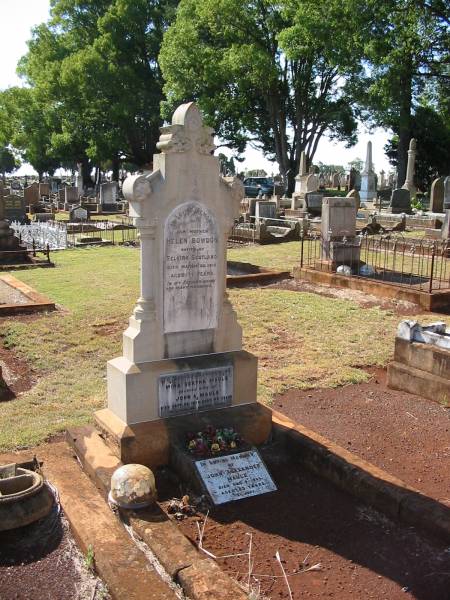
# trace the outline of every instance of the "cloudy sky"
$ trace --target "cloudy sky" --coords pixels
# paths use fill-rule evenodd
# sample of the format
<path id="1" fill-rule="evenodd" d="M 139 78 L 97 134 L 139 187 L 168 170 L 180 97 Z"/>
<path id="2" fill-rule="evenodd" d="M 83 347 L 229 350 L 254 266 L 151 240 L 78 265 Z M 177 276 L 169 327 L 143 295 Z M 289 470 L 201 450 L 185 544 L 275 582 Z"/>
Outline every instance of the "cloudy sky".
<path id="1" fill-rule="evenodd" d="M 0 0 L 0 51 L 0 89 L 4 89 L 10 86 L 22 84 L 15 73 L 17 60 L 28 51 L 26 43 L 30 36 L 31 28 L 47 19 L 49 11 L 49 0 Z M 365 159 L 367 142 L 371 139 L 373 147 L 373 160 L 377 171 L 384 170 L 389 171 L 390 167 L 384 153 L 383 148 L 389 135 L 381 129 L 369 134 L 361 127 L 359 133 L 358 143 L 352 149 L 346 149 L 342 143 L 334 144 L 325 139 L 321 140 L 315 156 L 315 162 L 321 162 L 329 164 L 340 164 L 346 166 L 352 160 L 356 158 Z M 276 165 L 265 160 L 261 153 L 250 148 L 245 153 L 246 160 L 240 168 L 254 169 L 263 168 L 270 173 L 279 171 Z M 18 173 L 22 174 L 34 172 L 29 165 L 23 165 Z"/>

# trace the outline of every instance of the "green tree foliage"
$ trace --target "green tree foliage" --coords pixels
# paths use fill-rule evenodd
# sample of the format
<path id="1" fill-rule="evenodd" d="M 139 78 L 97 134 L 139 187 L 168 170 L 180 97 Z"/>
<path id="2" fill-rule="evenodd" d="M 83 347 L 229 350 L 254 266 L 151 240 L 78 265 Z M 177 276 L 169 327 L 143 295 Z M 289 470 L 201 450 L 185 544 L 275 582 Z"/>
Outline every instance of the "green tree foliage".
<path id="1" fill-rule="evenodd" d="M 163 113 L 167 118 L 178 102 L 196 99 L 220 138 L 241 153 L 249 142 L 262 149 L 269 158 L 277 160 L 283 178 L 288 177 L 291 191 L 299 166 L 300 154 L 304 149 L 311 163 L 320 139 L 324 135 L 353 144 L 356 139 L 355 113 L 352 101 L 347 92 L 348 83 L 361 74 L 359 55 L 361 47 L 351 35 L 356 23 L 352 9 L 353 2 L 330 0 L 325 7 L 314 0 L 257 0 L 250 2 L 235 0 L 181 0 L 175 21 L 165 35 L 160 56 L 160 62 L 166 83 L 165 88 L 167 99 L 163 104 Z"/>
<path id="2" fill-rule="evenodd" d="M 9 144 L 17 150 L 23 160 L 31 164 L 41 178 L 44 173 L 52 174 L 61 163 L 55 158 L 52 152 L 51 141 L 51 125 L 47 120 L 47 110 L 37 101 L 34 89 L 26 88 L 12 87 L 0 93 L 0 139 L 4 143 Z"/>
<path id="3" fill-rule="evenodd" d="M 421 106 L 416 111 L 411 120 L 411 134 L 417 141 L 417 152 L 415 170 L 415 182 L 422 191 L 429 189 L 434 177 L 448 175 L 450 171 L 449 159 L 450 155 L 450 122 L 439 113 L 431 107 Z M 391 164 L 397 167 L 398 135 L 394 135 L 385 148 Z"/>
<path id="4" fill-rule="evenodd" d="M 20 65 L 20 70 L 36 93 L 39 101 L 47 106 L 47 121 L 51 129 L 51 141 L 53 152 L 67 163 L 82 163 L 85 181 L 93 164 L 99 165 L 112 159 L 113 169 L 117 178 L 120 158 L 141 166 L 150 163 L 159 135 L 159 127 L 162 123 L 158 113 L 162 95 L 162 80 L 157 58 L 163 34 L 173 13 L 177 0 L 52 0 L 51 17 L 49 23 L 37 27 L 29 44 L 29 52 Z"/>
<path id="5" fill-rule="evenodd" d="M 407 152 L 410 139 L 413 135 L 414 115 L 424 94 L 431 89 L 441 89 L 440 98 L 446 98 L 448 108 L 450 72 L 449 66 L 450 46 L 449 4 L 441 0 L 365 0 L 359 3 L 358 11 L 370 25 L 370 33 L 365 42 L 365 54 L 370 63 L 370 71 L 368 79 L 362 81 L 362 101 L 370 110 L 376 124 L 393 130 L 398 138 L 396 163 L 398 168 L 399 184 L 403 184 L 406 174 Z"/>
<path id="6" fill-rule="evenodd" d="M 11 173 L 19 167 L 20 163 L 9 148 L 4 146 L 0 146 L 0 172 L 2 176 L 4 182 L 6 173 Z"/>

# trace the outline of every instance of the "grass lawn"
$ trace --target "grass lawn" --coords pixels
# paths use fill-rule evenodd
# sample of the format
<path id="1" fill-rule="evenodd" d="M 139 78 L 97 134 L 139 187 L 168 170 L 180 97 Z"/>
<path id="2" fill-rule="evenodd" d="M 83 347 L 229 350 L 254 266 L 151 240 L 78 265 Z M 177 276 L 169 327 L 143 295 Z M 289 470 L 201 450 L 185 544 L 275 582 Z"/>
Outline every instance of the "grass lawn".
<path id="1" fill-rule="evenodd" d="M 89 422 L 94 410 L 104 406 L 106 398 L 106 361 L 121 353 L 121 336 L 138 295 L 139 269 L 139 250 L 127 247 L 104 247 L 53 252 L 56 268 L 12 272 L 15 276 L 56 301 L 61 310 L 49 314 L 18 318 L 7 318 L 0 321 L 0 333 L 4 345 L 26 359 L 39 376 L 39 381 L 33 388 L 11 401 L 1 403 L 0 450 L 37 444 L 48 436 L 69 426 Z M 253 288 L 230 290 L 229 294 L 243 328 L 245 348 L 259 356 L 259 398 L 268 403 L 274 394 L 292 387 L 301 388 L 342 385 L 364 381 L 368 376 L 361 366 L 384 365 L 389 359 L 393 350 L 394 332 L 400 318 L 377 308 L 363 309 L 351 301 L 326 298 L 315 294 L 279 290 Z M 299 251 L 299 242 L 271 246 L 242 247 L 229 251 L 230 260 L 246 261 L 269 267 L 290 268 L 296 263 Z"/>

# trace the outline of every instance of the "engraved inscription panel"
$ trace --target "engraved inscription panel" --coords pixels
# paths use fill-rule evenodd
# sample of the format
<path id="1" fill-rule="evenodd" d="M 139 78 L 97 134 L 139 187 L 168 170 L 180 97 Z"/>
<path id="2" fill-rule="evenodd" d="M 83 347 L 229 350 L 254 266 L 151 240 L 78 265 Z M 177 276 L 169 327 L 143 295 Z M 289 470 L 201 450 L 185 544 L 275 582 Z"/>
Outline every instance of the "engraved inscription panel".
<path id="1" fill-rule="evenodd" d="M 173 210 L 167 219 L 165 227 L 164 239 L 164 332 L 167 333 L 211 329 L 217 327 L 218 315 L 218 292 L 216 283 L 218 275 L 218 233 L 215 218 L 206 208 L 196 202 L 187 202 Z"/>
<path id="2" fill-rule="evenodd" d="M 265 465 L 262 461 L 257 451 L 252 450 L 225 456 L 196 461 L 195 465 L 210 496 L 215 505 L 265 493 L 273 491 L 277 489 Z"/>
<path id="3" fill-rule="evenodd" d="M 159 417 L 167 417 L 230 406 L 233 398 L 233 366 L 219 367 L 167 374 L 159 376 Z"/>

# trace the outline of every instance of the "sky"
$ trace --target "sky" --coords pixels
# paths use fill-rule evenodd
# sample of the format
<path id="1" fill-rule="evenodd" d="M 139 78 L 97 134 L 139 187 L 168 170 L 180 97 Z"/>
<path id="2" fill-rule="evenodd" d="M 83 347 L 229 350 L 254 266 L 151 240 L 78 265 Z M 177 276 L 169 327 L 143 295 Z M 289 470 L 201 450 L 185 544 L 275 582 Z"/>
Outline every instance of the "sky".
<path id="1" fill-rule="evenodd" d="M 31 38 L 31 28 L 47 20 L 49 13 L 49 0 L 0 0 L 0 89 L 22 84 L 16 73 L 16 66 L 18 61 L 27 51 L 26 41 Z M 350 149 L 346 149 L 344 143 L 333 143 L 325 138 L 321 139 L 314 159 L 315 163 L 335 164 L 347 167 L 348 163 L 357 158 L 365 160 L 366 155 L 367 141 L 372 140 L 372 151 L 374 166 L 377 172 L 383 170 L 389 173 L 391 169 L 383 150 L 389 136 L 386 131 L 379 129 L 369 134 L 361 125 L 358 135 L 358 143 Z M 247 147 L 244 163 L 239 163 L 239 170 L 250 169 L 263 169 L 269 174 L 275 174 L 279 171 L 277 165 L 266 160 L 261 152 Z M 23 165 L 16 173 L 17 175 L 34 174 L 32 167 L 28 165 Z M 222 149 L 219 151 L 229 154 Z"/>

